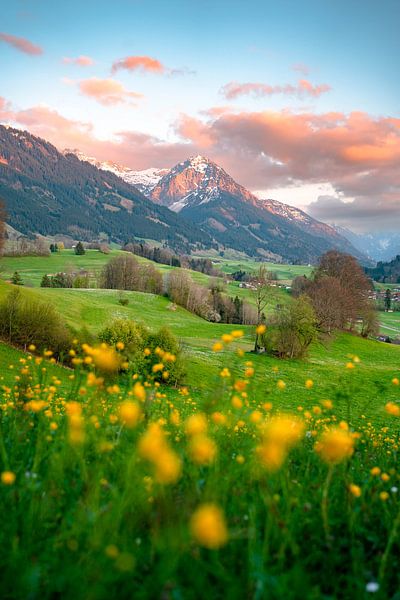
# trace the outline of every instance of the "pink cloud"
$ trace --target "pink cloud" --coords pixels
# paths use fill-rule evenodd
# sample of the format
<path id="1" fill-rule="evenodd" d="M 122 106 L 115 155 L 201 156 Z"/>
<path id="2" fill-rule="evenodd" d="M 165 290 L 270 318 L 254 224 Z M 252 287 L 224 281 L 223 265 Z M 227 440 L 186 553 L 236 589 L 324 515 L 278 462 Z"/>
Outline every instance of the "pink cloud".
<path id="1" fill-rule="evenodd" d="M 101 79 L 94 77 L 88 79 L 82 80 L 78 83 L 79 88 L 82 94 L 92 98 L 104 106 L 110 106 L 131 101 L 133 99 L 138 99 L 143 98 L 142 94 L 135 92 L 129 91 L 119 82 L 113 79 Z"/>
<path id="2" fill-rule="evenodd" d="M 307 80 L 302 79 L 295 85 L 290 84 L 280 85 L 272 85 L 260 83 L 245 83 L 231 82 L 222 87 L 220 91 L 228 100 L 233 100 L 244 95 L 251 95 L 257 98 L 278 94 L 289 95 L 301 98 L 306 96 L 309 97 L 317 98 L 322 94 L 330 91 L 331 87 L 326 84 L 314 85 Z"/>
<path id="3" fill-rule="evenodd" d="M 26 54 L 33 55 L 39 55 L 43 54 L 43 49 L 39 46 L 34 44 L 28 40 L 24 38 L 17 37 L 12 35 L 0 32 L 0 40 L 8 44 L 22 52 Z"/>
<path id="4" fill-rule="evenodd" d="M 147 56 L 129 56 L 122 59 L 115 61 L 112 66 L 112 72 L 114 73 L 120 69 L 125 69 L 129 71 L 138 71 L 149 72 L 158 74 L 162 74 L 167 71 L 166 67 L 157 59 Z"/>
<path id="5" fill-rule="evenodd" d="M 92 124 L 68 119 L 48 107 L 38 106 L 22 111 L 13 111 L 5 99 L 0 99 L 0 118 L 12 121 L 55 144 L 59 148 L 78 148 L 87 154 L 103 160 L 111 160 L 135 169 L 142 169 L 150 167 L 170 167 L 193 154 L 204 154 L 217 162 L 241 184 L 252 190 L 269 189 L 315 183 L 330 183 L 337 193 L 337 198 L 323 198 L 312 206 L 313 214 L 321 219 L 347 215 L 350 222 L 369 222 L 376 218 L 376 205 L 381 207 L 382 225 L 400 226 L 400 120 L 392 117 L 375 118 L 365 113 L 355 112 L 348 114 L 335 112 L 319 114 L 309 113 L 294 113 L 289 111 L 231 112 L 209 109 L 200 119 L 183 114 L 175 124 L 176 142 L 169 142 L 150 135 L 133 131 L 119 131 L 111 141 L 103 141 L 96 138 Z M 340 198 L 355 199 L 344 204 Z"/>
<path id="6" fill-rule="evenodd" d="M 7 122 L 13 119 L 15 114 L 12 110 L 11 104 L 4 98 L 0 96 L 0 121 Z"/>
<path id="7" fill-rule="evenodd" d="M 62 59 L 65 64 L 73 64 L 84 67 L 93 65 L 95 61 L 94 60 L 94 59 L 88 56 L 82 55 L 79 56 L 75 58 L 68 57 L 65 57 Z"/>

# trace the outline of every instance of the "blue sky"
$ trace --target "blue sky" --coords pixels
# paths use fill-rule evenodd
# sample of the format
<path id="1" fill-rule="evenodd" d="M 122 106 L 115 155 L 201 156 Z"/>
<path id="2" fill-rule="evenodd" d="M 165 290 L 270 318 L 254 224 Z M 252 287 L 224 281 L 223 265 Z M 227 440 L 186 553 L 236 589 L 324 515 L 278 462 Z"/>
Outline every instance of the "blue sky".
<path id="1" fill-rule="evenodd" d="M 54 2 L 47 0 L 3 2 L 0 29 L 0 96 L 3 100 L 2 120 L 34 131 L 61 147 L 75 142 L 85 151 L 107 159 L 107 140 L 111 159 L 122 161 L 135 169 L 161 165 L 163 154 L 165 167 L 191 150 L 209 154 L 251 189 L 303 207 L 308 205 L 323 219 L 323 204 L 328 214 L 336 205 L 353 219 L 349 209 L 362 204 L 367 221 L 371 216 L 365 191 L 367 184 L 363 172 L 383 181 L 372 197 L 382 203 L 383 215 L 396 209 L 397 180 L 393 174 L 398 159 L 399 109 L 400 1 L 278 1 L 149 1 L 135 0 Z M 127 57 L 149 57 L 160 62 L 163 71 L 121 68 L 111 73 L 112 64 Z M 305 113 L 310 135 L 285 143 L 285 127 L 301 132 Z M 316 174 L 294 157 L 296 149 L 316 162 Z M 37 45 L 43 52 L 29 53 L 9 35 Z M 63 62 L 63 58 L 75 59 L 80 56 L 90 57 L 94 63 L 86 66 Z M 222 87 L 235 82 L 240 92 L 230 98 L 223 94 Z M 262 140 L 248 133 L 248 124 L 258 123 L 262 131 Z M 337 139 L 330 133 L 334 127 L 342 145 L 334 150 Z M 381 148 L 394 148 L 394 155 L 382 154 Z M 349 115 L 361 113 L 366 118 L 349 120 Z M 329 167 L 324 170 L 320 157 L 324 153 Z M 286 123 L 280 117 L 285 114 L 295 115 Z M 273 137 L 277 151 L 267 141 Z M 331 125 L 331 113 L 339 115 Z M 323 117 L 317 125 L 313 116 Z M 146 149 L 141 153 L 140 138 Z M 280 119 L 279 133 L 274 125 Z M 343 125 L 348 137 L 343 139 Z"/>

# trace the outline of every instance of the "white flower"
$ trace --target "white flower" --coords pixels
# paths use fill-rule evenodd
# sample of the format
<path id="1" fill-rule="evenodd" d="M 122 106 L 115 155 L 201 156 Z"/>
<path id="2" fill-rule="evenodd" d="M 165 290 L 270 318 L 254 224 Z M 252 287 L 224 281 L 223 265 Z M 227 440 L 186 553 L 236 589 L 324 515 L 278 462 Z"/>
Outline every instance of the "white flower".
<path id="1" fill-rule="evenodd" d="M 397 493 L 398 489 L 396 486 L 392 486 L 394 487 L 391 487 L 391 492 L 393 493 Z"/>
<path id="2" fill-rule="evenodd" d="M 372 593 L 374 593 L 378 591 L 379 589 L 379 584 L 376 582 L 368 582 L 366 586 L 366 591 Z"/>

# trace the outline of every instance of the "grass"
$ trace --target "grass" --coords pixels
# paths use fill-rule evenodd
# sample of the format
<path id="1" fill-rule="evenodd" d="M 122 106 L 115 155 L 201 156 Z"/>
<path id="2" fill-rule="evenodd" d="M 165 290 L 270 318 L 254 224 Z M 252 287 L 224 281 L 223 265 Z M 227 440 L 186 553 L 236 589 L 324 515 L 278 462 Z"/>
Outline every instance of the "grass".
<path id="1" fill-rule="evenodd" d="M 218 356 L 219 366 L 208 365 L 208 394 L 199 394 L 195 387 L 172 393 L 148 381 L 124 386 L 108 372 L 94 371 L 94 378 L 102 376 L 106 383 L 89 381 L 79 367 L 68 391 L 37 384 L 38 371 L 23 364 L 16 387 L 0 393 L 0 567 L 3 597 L 43 599 L 58 597 L 79 599 L 128 598 L 289 598 L 364 597 L 367 584 L 377 583 L 382 598 L 393 597 L 400 584 L 396 556 L 400 515 L 395 490 L 399 483 L 397 460 L 400 407 L 394 402 L 399 390 L 389 379 L 397 371 L 387 363 L 397 355 L 388 348 L 343 335 L 328 350 L 316 349 L 310 363 L 282 363 L 278 374 L 274 369 L 278 364 L 255 356 L 254 369 L 229 346 Z M 346 369 L 343 358 L 348 351 L 360 350 L 364 360 Z M 392 399 L 391 413 L 383 408 Z M 325 402 L 328 388 L 332 404 Z"/>
<path id="2" fill-rule="evenodd" d="M 3 257 L 0 264 L 0 275 L 2 279 L 9 280 L 15 271 L 19 272 L 26 287 L 39 287 L 42 279 L 45 274 L 53 274 L 59 272 L 77 271 L 82 269 L 88 271 L 91 276 L 91 283 L 94 287 L 96 279 L 104 265 L 114 256 L 121 252 L 117 250 L 113 250 L 107 255 L 95 250 L 89 250 L 82 256 L 76 256 L 74 250 L 65 249 L 58 253 L 54 253 L 44 257 Z"/>
<path id="3" fill-rule="evenodd" d="M 399 488 L 398 457 L 400 426 L 399 386 L 400 347 L 342 334 L 312 347 L 307 361 L 282 361 L 270 356 L 251 354 L 254 328 L 242 326 L 243 338 L 213 353 L 212 344 L 233 326 L 209 323 L 179 307 L 172 311 L 168 298 L 127 291 L 128 306 L 120 306 L 116 290 L 43 289 L 36 286 L 49 265 L 65 270 L 53 257 L 32 259 L 25 263 L 25 275 L 37 288 L 21 291 L 54 304 L 70 326 L 96 334 L 115 318 L 127 317 L 155 330 L 166 324 L 182 343 L 188 366 L 186 385 L 176 390 L 131 373 L 118 375 L 107 369 L 107 359 L 96 365 L 96 353 L 88 371 L 77 365 L 74 373 L 48 361 L 36 364 L 34 357 L 0 343 L 0 572 L 4 598 L 50 599 L 56 597 L 99 600 L 107 598 L 235 598 L 273 599 L 365 597 L 368 583 L 378 584 L 380 598 L 395 597 L 400 583 L 396 557 L 399 547 L 400 512 L 395 489 Z M 97 252 L 83 257 L 65 256 L 95 273 L 107 258 Z M 16 269 L 16 259 L 6 259 L 4 276 Z M 0 299 L 9 291 L 11 285 L 1 282 Z M 196 273 L 199 282 L 206 277 Z"/>
<path id="4" fill-rule="evenodd" d="M 29 292 L 44 300 L 53 303 L 69 324 L 77 330 L 85 328 L 94 335 L 116 318 L 126 318 L 142 323 L 152 329 L 157 329 L 165 323 L 181 342 L 187 359 L 188 371 L 187 383 L 202 397 L 206 397 L 209 389 L 213 387 L 226 355 L 211 352 L 211 347 L 216 339 L 232 330 L 232 325 L 210 323 L 179 307 L 171 311 L 171 304 L 167 298 L 139 292 L 127 292 L 128 306 L 119 305 L 117 292 L 112 290 L 84 290 L 40 288 Z M 320 382 L 314 389 L 313 394 L 306 398 L 308 408 L 314 400 L 332 397 L 335 393 L 335 388 L 343 373 L 349 355 L 358 355 L 361 361 L 359 369 L 363 374 L 353 400 L 353 410 L 361 412 L 364 395 L 381 380 L 389 380 L 397 374 L 400 355 L 400 347 L 388 345 L 343 334 L 323 344 L 314 344 L 307 361 L 282 361 L 273 357 L 250 355 L 251 359 L 258 368 L 253 384 L 257 397 L 270 394 L 266 381 L 269 376 L 275 381 L 282 376 L 288 383 L 286 391 L 276 399 L 279 405 L 296 408 L 296 401 L 306 378 Z M 243 326 L 244 336 L 241 345 L 246 352 L 253 348 L 253 328 Z M 376 406 L 374 400 L 366 409 L 373 419 Z M 0 284 L 0 298 L 8 291 L 8 285 Z M 274 375 L 273 369 L 279 369 Z"/>
<path id="5" fill-rule="evenodd" d="M 380 328 L 382 333 L 390 336 L 391 337 L 400 337 L 400 311 L 392 312 L 394 313 L 389 313 L 381 311 L 379 314 Z"/>

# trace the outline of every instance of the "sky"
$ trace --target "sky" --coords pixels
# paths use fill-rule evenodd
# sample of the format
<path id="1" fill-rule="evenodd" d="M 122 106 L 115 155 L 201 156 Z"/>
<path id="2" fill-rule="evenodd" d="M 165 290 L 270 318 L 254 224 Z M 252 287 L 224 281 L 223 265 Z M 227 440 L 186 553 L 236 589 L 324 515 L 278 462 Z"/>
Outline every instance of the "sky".
<path id="1" fill-rule="evenodd" d="M 400 0 L 228 0 L 95 0 L 56 2 L 52 0 L 15 0 L 1 3 L 0 36 L 0 122 L 25 129 L 54 143 L 59 149 L 74 148 L 102 160 L 110 160 L 135 169 L 170 167 L 192 155 L 203 154 L 218 163 L 236 180 L 261 197 L 276 199 L 306 210 L 316 218 L 361 232 L 400 230 L 400 56 Z"/>

